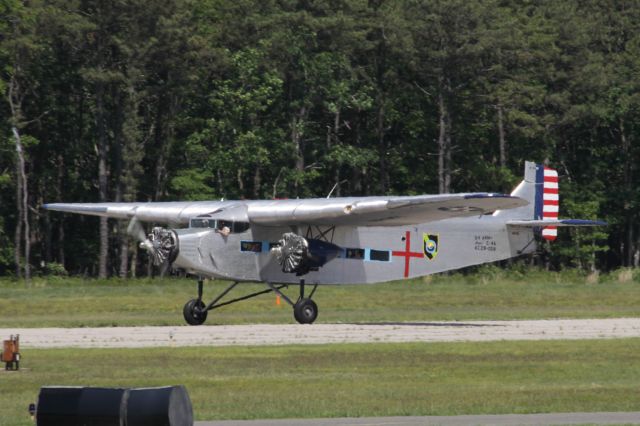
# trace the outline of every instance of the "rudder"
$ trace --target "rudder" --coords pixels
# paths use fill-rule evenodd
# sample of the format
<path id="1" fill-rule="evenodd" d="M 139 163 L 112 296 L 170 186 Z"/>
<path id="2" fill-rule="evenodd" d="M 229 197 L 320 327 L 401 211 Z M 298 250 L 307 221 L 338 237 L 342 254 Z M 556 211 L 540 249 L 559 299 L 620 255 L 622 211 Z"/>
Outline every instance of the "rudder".
<path id="1" fill-rule="evenodd" d="M 559 183 L 558 174 L 556 170 L 540 165 L 536 165 L 536 191 L 535 214 L 534 219 L 539 220 L 557 220 L 559 211 Z M 547 240 L 552 241 L 557 238 L 557 226 L 548 226 L 541 229 L 542 237 Z"/>
<path id="2" fill-rule="evenodd" d="M 529 204 L 520 208 L 498 211 L 493 215 L 510 220 L 557 220 L 559 211 L 559 196 L 558 175 L 557 171 L 534 162 L 526 161 L 524 169 L 524 179 L 520 183 L 511 193 L 512 196 L 516 196 L 529 201 Z M 537 227 L 533 230 L 544 238 L 551 241 L 556 239 L 557 235 L 557 229 L 554 225 L 553 226 Z"/>

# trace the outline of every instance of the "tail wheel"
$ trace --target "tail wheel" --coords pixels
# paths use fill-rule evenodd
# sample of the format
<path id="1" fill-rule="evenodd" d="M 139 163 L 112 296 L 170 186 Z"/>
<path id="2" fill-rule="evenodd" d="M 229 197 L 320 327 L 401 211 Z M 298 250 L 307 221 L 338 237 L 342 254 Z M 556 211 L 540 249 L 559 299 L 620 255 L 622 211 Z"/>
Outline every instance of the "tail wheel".
<path id="1" fill-rule="evenodd" d="M 294 307 L 294 316 L 297 321 L 301 324 L 309 324 L 313 323 L 316 319 L 318 315 L 318 308 L 316 304 L 313 300 L 306 298 L 308 299 L 302 299 L 297 302 Z"/>
<path id="2" fill-rule="evenodd" d="M 205 310 L 205 305 L 202 300 L 196 299 L 192 299 L 185 304 L 183 310 L 183 314 L 186 321 L 189 325 L 201 325 L 206 321 L 208 312 Z"/>

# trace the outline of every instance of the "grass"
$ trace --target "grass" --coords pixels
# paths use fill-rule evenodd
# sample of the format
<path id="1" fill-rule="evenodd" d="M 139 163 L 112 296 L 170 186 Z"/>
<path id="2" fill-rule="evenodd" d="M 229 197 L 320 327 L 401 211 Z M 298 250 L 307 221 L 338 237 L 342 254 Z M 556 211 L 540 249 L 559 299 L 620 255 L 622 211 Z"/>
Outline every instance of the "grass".
<path id="1" fill-rule="evenodd" d="M 319 305 L 319 322 L 372 322 L 503 319 L 636 317 L 640 315 L 640 276 L 626 270 L 602 276 L 586 276 L 574 271 L 559 273 L 531 270 L 506 272 L 493 266 L 471 275 L 454 274 L 365 286 L 321 286 L 313 297 Z M 183 325 L 182 308 L 187 300 L 194 297 L 196 290 L 195 281 L 180 279 L 150 280 L 95 280 L 76 278 L 39 278 L 29 284 L 6 280 L 0 281 L 0 327 L 53 327 L 152 325 Z M 284 302 L 276 307 L 275 297 L 271 294 L 209 312 L 208 324 L 273 323 L 294 323 L 291 310 Z M 205 299 L 210 300 L 226 286 L 226 282 L 214 281 L 205 283 Z M 264 289 L 263 285 L 242 285 L 233 290 L 232 296 Z M 298 290 L 294 285 L 287 293 L 295 298 Z"/>
<path id="2" fill-rule="evenodd" d="M 190 394 L 197 420 L 267 418 L 438 415 L 601 411 L 640 411 L 640 339 L 614 340 L 412 344 L 352 344 L 323 346 L 127 349 L 66 349 L 30 350 L 24 354 L 21 372 L 0 372 L 0 426 L 31 426 L 26 407 L 36 400 L 39 388 L 44 385 L 80 385 L 122 387 L 160 386 L 184 383 Z"/>

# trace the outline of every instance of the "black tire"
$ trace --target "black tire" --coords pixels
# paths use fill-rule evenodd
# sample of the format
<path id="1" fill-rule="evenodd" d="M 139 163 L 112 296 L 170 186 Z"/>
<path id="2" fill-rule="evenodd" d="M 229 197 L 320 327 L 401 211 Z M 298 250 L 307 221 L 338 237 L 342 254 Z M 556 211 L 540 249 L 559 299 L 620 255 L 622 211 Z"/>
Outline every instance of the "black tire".
<path id="1" fill-rule="evenodd" d="M 183 310 L 183 315 L 186 322 L 190 325 L 201 325 L 206 321 L 208 312 L 204 310 L 205 306 L 202 300 L 192 299 L 185 304 Z"/>
<path id="2" fill-rule="evenodd" d="M 308 299 L 302 299 L 297 302 L 294 307 L 294 317 L 298 323 L 303 324 L 309 324 L 313 323 L 316 319 L 318 315 L 318 308 L 316 304 L 313 300 L 306 298 Z"/>

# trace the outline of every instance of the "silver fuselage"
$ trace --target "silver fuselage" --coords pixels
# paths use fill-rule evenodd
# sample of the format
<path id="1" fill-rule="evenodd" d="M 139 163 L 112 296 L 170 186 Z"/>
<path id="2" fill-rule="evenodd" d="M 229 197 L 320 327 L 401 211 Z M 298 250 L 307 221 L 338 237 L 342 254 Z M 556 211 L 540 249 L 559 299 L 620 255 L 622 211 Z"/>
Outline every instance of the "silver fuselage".
<path id="1" fill-rule="evenodd" d="M 509 258 L 534 251 L 536 247 L 532 229 L 507 226 L 504 220 L 490 215 L 450 219 L 415 225 L 378 227 L 372 226 L 306 226 L 284 227 L 253 225 L 244 232 L 224 235 L 215 230 L 198 228 L 176 230 L 179 238 L 179 254 L 173 265 L 190 273 L 203 276 L 243 281 L 263 281 L 277 283 L 297 283 L 303 278 L 307 284 L 357 284 L 382 282 L 416 277 Z M 319 238 L 333 243 L 342 248 L 342 252 L 316 271 L 312 271 L 302 276 L 284 272 L 269 248 L 281 238 L 283 233 L 292 231 L 308 238 Z M 435 251 L 426 255 L 425 240 L 433 240 L 435 235 L 437 245 Z"/>

